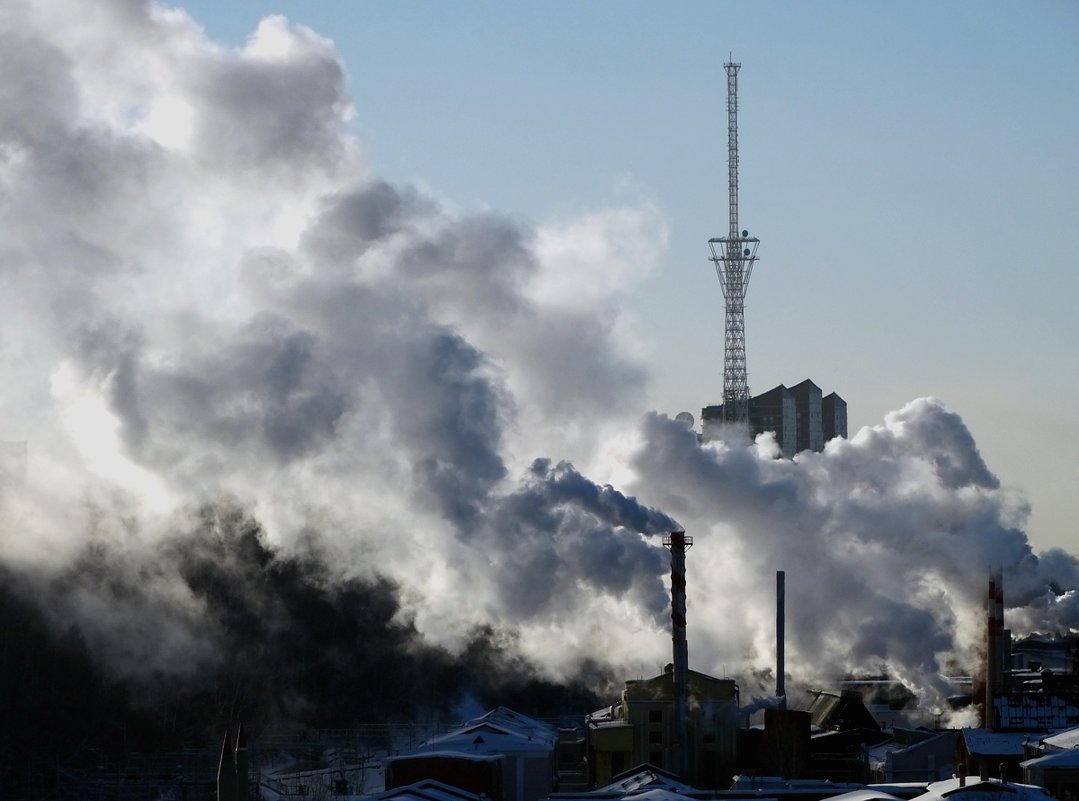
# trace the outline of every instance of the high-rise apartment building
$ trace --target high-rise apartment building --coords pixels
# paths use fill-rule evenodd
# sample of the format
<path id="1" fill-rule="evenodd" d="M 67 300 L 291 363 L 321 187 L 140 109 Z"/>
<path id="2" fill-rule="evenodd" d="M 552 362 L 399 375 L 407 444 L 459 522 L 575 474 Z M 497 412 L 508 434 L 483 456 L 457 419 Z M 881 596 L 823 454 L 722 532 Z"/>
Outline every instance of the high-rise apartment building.
<path id="1" fill-rule="evenodd" d="M 811 380 L 807 379 L 790 388 L 781 384 L 768 391 L 749 400 L 749 433 L 751 437 L 767 431 L 774 432 L 776 441 L 785 457 L 807 450 L 821 452 L 829 439 L 847 436 L 847 403 L 835 392 L 822 397 L 822 390 Z M 715 405 L 702 408 L 702 440 L 707 441 L 719 438 L 724 416 L 723 405 Z"/>

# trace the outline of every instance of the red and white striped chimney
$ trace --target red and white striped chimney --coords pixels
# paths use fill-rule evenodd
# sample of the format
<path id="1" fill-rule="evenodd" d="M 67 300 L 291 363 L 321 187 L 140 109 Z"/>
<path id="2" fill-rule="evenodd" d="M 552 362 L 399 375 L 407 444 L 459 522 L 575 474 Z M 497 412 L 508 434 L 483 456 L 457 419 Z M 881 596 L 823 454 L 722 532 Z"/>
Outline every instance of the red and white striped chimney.
<path id="1" fill-rule="evenodd" d="M 995 729 L 998 723 L 994 701 L 1004 690 L 1005 653 L 1004 630 L 1004 608 L 1002 571 L 998 570 L 992 574 L 989 581 L 986 606 L 987 614 L 987 629 L 985 671 L 985 708 L 983 724 L 986 729 Z"/>

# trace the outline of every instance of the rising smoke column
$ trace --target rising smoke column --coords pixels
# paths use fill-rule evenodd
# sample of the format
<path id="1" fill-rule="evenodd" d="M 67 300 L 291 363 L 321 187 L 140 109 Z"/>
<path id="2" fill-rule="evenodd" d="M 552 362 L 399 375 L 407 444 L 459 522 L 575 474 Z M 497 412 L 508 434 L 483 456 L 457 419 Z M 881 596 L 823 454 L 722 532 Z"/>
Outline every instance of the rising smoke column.
<path id="1" fill-rule="evenodd" d="M 1022 531 L 1022 514 L 1001 491 L 958 416 L 936 401 L 922 399 L 822 453 L 778 461 L 774 442 L 699 444 L 691 431 L 659 414 L 642 415 L 646 370 L 631 357 L 634 334 L 617 305 L 618 291 L 651 270 L 667 236 L 660 212 L 643 203 L 531 228 L 496 213 L 457 214 L 417 189 L 391 185 L 372 174 L 345 123 L 354 111 L 333 43 L 280 17 L 267 17 L 239 51 L 216 46 L 185 13 L 145 1 L 13 0 L 0 11 L 0 68 L 7 77 L 0 113 L 0 361 L 4 438 L 31 441 L 31 468 L 26 489 L 4 488 L 0 557 L 51 612 L 54 626 L 72 628 L 109 675 L 131 682 L 198 682 L 239 653 L 278 648 L 308 622 L 266 578 L 281 572 L 345 631 L 367 602 L 401 666 L 410 649 L 432 648 L 452 661 L 510 650 L 508 673 L 525 663 L 558 681 L 609 663 L 628 676 L 659 669 L 669 658 L 665 554 L 655 536 L 676 522 L 696 538 L 688 570 L 691 664 L 716 674 L 771 664 L 773 571 L 788 570 L 788 663 L 808 678 L 883 665 L 914 686 L 933 691 L 942 662 L 954 656 L 969 664 L 980 627 L 981 595 L 989 568 L 1003 564 L 1013 620 L 1035 628 L 1075 626 L 1076 563 L 1062 552 L 1034 555 Z M 302 692 L 262 688 L 282 715 L 313 721 L 326 706 L 311 681 Z M 233 521 L 231 538 L 206 521 Z"/>
<path id="2" fill-rule="evenodd" d="M 1011 613 L 1017 631 L 1066 631 L 1079 625 L 1074 609 L 1079 577 L 1075 558 L 1057 550 L 1035 555 L 1020 527 L 1025 510 L 1010 503 L 981 457 L 961 418 L 937 400 L 924 397 L 847 440 L 832 440 L 822 453 L 803 452 L 790 461 L 776 458 L 779 451 L 771 435 L 760 436 L 754 446 L 701 445 L 685 427 L 658 414 L 646 418 L 636 462 L 640 483 L 659 504 L 695 531 L 694 568 L 716 579 L 697 602 L 694 616 L 726 621 L 726 626 L 705 633 L 706 650 L 731 664 L 747 659 L 763 667 L 773 664 L 771 576 L 774 569 L 787 569 L 788 662 L 799 679 L 819 681 L 852 672 L 885 670 L 938 703 L 946 689 L 937 678 L 943 667 L 975 670 L 984 630 L 985 579 L 995 566 L 1003 567 L 1007 587 L 1016 587 L 1018 609 Z"/>
<path id="3" fill-rule="evenodd" d="M 5 292 L 1 329 L 5 437 L 30 440 L 31 468 L 26 489 L 5 487 L 1 556 L 11 564 L 57 578 L 32 582 L 60 626 L 75 625 L 108 670 L 135 682 L 144 674 L 195 677 L 240 648 L 216 618 L 229 597 L 191 579 L 177 542 L 198 553 L 203 510 L 244 509 L 270 545 L 315 558 L 333 587 L 359 580 L 390 588 L 401 617 L 422 637 L 457 652 L 475 648 L 477 626 L 531 654 L 542 646 L 542 668 L 564 678 L 633 632 L 610 631 L 594 608 L 615 607 L 633 627 L 653 629 L 663 599 L 661 548 L 649 538 L 670 519 L 610 487 L 595 485 L 568 462 L 595 462 L 593 445 L 637 414 L 644 371 L 613 345 L 626 335 L 612 297 L 622 276 L 647 274 L 666 229 L 657 212 L 646 206 L 604 210 L 536 230 L 495 214 L 455 215 L 418 191 L 371 177 L 345 124 L 352 110 L 333 43 L 279 17 L 266 18 L 240 51 L 216 46 L 186 14 L 152 2 L 105 1 L 92 8 L 58 1 L 6 4 L 0 49 L 8 82 L 0 126 L 0 254 Z M 571 294 L 564 289 L 583 249 L 613 285 L 586 280 Z M 240 587 L 250 583 L 251 566 L 223 551 L 216 562 Z M 265 627 L 288 626 L 291 619 L 269 601 L 258 605 Z M 565 648 L 549 649 L 550 632 L 566 629 Z"/>

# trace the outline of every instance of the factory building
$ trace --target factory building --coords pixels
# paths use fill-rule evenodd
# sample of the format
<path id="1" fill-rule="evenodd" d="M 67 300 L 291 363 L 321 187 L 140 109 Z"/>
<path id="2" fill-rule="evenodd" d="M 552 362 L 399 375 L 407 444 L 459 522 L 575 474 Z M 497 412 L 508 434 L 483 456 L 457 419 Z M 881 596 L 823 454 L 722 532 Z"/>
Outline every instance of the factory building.
<path id="1" fill-rule="evenodd" d="M 680 780 L 701 788 L 715 788 L 728 785 L 736 765 L 739 710 L 738 686 L 733 680 L 716 678 L 689 669 L 686 630 L 686 552 L 692 545 L 692 538 L 683 531 L 673 531 L 664 538 L 664 545 L 671 550 L 671 593 L 673 661 L 660 676 L 627 681 L 619 700 L 587 717 L 587 757 L 590 787 L 604 787 L 625 771 L 645 765 L 668 772 Z"/>
<path id="2" fill-rule="evenodd" d="M 662 770 L 673 770 L 675 732 L 675 685 L 673 664 L 664 674 L 648 679 L 628 681 L 618 702 L 587 716 L 588 761 L 591 787 L 602 787 L 612 783 L 615 777 L 632 768 L 647 764 Z M 735 680 L 715 678 L 690 669 L 687 679 L 689 719 L 689 775 L 681 777 L 699 789 L 727 786 L 734 771 L 738 722 L 738 688 Z"/>
<path id="3" fill-rule="evenodd" d="M 748 416 L 750 435 L 754 437 L 765 432 L 773 432 L 783 455 L 789 458 L 802 451 L 822 451 L 826 442 L 834 438 L 847 436 L 847 403 L 835 392 L 822 397 L 822 390 L 811 380 L 807 379 L 792 387 L 779 385 L 760 395 L 750 398 Z M 702 408 L 702 440 L 709 441 L 720 437 L 719 427 L 724 421 L 724 412 L 722 404 Z"/>
<path id="4" fill-rule="evenodd" d="M 985 660 L 974 688 L 975 703 L 980 705 L 984 729 L 989 733 L 1044 731 L 1058 730 L 1079 725 L 1079 638 L 1072 635 L 1051 641 L 1039 639 L 1032 642 L 1024 641 L 1019 650 L 1012 646 L 1011 633 L 1005 626 L 1004 609 L 1003 572 L 998 571 L 990 578 L 986 602 L 986 637 Z M 1055 653 L 1055 670 L 1041 659 Z M 1030 659 L 1031 653 L 1039 658 Z"/>

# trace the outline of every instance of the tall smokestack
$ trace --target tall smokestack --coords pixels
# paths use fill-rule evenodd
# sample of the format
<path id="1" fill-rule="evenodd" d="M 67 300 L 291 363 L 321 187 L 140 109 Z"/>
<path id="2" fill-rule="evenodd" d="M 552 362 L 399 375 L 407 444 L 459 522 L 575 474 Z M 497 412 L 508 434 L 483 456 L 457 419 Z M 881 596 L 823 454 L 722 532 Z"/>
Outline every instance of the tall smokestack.
<path id="1" fill-rule="evenodd" d="M 992 730 L 996 728 L 998 723 L 994 703 L 995 697 L 1003 691 L 1004 657 L 1004 612 L 1002 571 L 998 570 L 992 574 L 989 581 L 986 606 L 987 614 L 987 628 L 985 670 L 985 700 L 983 724 L 985 728 Z"/>
<path id="2" fill-rule="evenodd" d="M 785 684 L 785 571 L 777 571 L 776 576 L 777 597 L 776 616 L 776 695 L 779 701 L 779 708 L 786 709 Z"/>
<path id="3" fill-rule="evenodd" d="M 664 544 L 671 552 L 672 633 L 673 643 L 674 720 L 674 740 L 672 748 L 672 766 L 682 778 L 688 778 L 689 772 L 688 699 L 688 647 L 686 635 L 686 570 L 685 565 L 686 551 L 692 544 L 692 538 L 685 535 L 685 531 L 673 531 L 664 540 Z"/>

